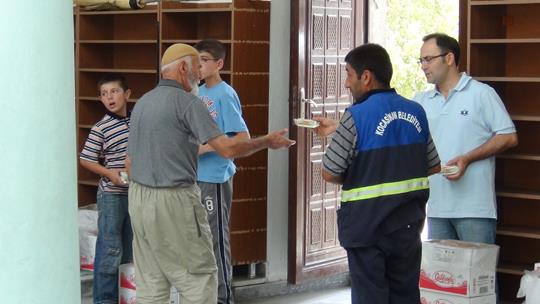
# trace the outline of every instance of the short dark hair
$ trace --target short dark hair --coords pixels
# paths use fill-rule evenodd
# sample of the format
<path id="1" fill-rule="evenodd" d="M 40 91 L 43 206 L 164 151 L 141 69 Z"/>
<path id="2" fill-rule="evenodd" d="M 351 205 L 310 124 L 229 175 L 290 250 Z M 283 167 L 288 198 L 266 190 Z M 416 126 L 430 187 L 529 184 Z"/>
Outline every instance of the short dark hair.
<path id="1" fill-rule="evenodd" d="M 459 63 L 460 57 L 460 49 L 458 41 L 454 38 L 443 33 L 432 33 L 423 37 L 423 41 L 425 42 L 434 38 L 437 45 L 443 53 L 446 52 L 453 53 L 455 59 L 456 67 Z"/>
<path id="2" fill-rule="evenodd" d="M 225 60 L 226 55 L 226 51 L 224 45 L 219 41 L 215 39 L 204 39 L 197 43 L 194 47 L 200 52 L 206 52 L 210 54 L 216 59 L 220 59 Z"/>
<path id="3" fill-rule="evenodd" d="M 386 88 L 390 87 L 390 82 L 393 74 L 393 70 L 390 58 L 386 50 L 381 46 L 377 44 L 364 44 L 350 51 L 345 57 L 345 62 L 349 64 L 355 71 L 359 77 L 364 70 L 367 70 L 373 73 L 377 81 Z"/>
<path id="4" fill-rule="evenodd" d="M 120 74 L 116 73 L 107 73 L 100 79 L 97 86 L 99 91 L 101 90 L 101 86 L 106 83 L 114 82 L 118 82 L 121 88 L 125 91 L 129 89 L 127 82 L 124 76 Z"/>

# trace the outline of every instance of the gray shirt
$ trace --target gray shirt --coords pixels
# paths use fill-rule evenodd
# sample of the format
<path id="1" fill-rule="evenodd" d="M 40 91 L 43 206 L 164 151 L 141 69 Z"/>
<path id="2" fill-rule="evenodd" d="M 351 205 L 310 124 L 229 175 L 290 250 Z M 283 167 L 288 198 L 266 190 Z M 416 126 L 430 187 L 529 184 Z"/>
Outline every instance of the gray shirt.
<path id="1" fill-rule="evenodd" d="M 147 93 L 138 100 L 131 115 L 130 130 L 128 145 L 128 154 L 131 160 L 131 180 L 149 187 L 163 187 L 190 186 L 196 182 L 198 151 L 198 145 L 222 134 L 218 127 L 210 115 L 206 105 L 194 95 L 183 90 L 177 81 L 162 79 L 156 87 Z"/>

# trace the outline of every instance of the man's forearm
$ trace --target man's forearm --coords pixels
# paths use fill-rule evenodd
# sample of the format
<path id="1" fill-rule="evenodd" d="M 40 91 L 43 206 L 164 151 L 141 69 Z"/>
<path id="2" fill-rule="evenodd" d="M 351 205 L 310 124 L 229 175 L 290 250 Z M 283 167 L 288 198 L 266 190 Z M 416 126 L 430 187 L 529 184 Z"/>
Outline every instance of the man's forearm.
<path id="1" fill-rule="evenodd" d="M 331 174 L 325 170 L 323 168 L 322 173 L 322 178 L 327 182 L 335 184 L 342 185 L 344 180 L 342 176 L 336 176 Z"/>
<path id="2" fill-rule="evenodd" d="M 517 133 L 513 133 L 511 134 L 504 134 L 496 135 L 490 139 L 482 145 L 467 153 L 463 156 L 469 161 L 467 162 L 470 163 L 490 157 L 503 152 L 508 149 L 517 145 L 518 144 Z"/>

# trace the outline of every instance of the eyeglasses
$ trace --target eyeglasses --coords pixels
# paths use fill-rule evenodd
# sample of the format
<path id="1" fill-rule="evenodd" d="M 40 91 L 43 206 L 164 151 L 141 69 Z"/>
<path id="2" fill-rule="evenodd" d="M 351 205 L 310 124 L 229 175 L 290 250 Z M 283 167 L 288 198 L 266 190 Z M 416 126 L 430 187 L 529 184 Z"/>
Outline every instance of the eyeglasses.
<path id="1" fill-rule="evenodd" d="M 220 59 L 205 57 L 200 57 L 200 60 L 202 63 L 206 63 L 210 61 L 217 61 Z"/>
<path id="2" fill-rule="evenodd" d="M 449 52 L 448 52 L 433 56 L 426 56 L 418 59 L 417 63 L 421 65 L 424 64 L 428 64 L 433 60 L 439 57 L 443 57 L 449 54 Z"/>
<path id="3" fill-rule="evenodd" d="M 99 95 L 101 97 L 106 97 L 110 95 L 108 94 L 115 95 L 120 94 L 124 92 L 123 89 L 115 88 L 108 91 L 101 91 Z"/>

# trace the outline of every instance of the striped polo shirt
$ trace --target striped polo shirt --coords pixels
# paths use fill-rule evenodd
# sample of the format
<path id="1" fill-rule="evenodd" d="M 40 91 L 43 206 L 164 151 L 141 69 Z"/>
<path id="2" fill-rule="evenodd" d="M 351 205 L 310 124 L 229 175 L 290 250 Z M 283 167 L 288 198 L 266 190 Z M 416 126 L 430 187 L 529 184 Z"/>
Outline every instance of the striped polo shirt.
<path id="1" fill-rule="evenodd" d="M 80 159 L 101 164 L 105 167 L 110 169 L 114 168 L 118 169 L 125 168 L 125 162 L 129 131 L 129 113 L 127 117 L 121 117 L 111 112 L 107 112 L 105 116 L 97 123 L 92 127 L 83 149 L 80 154 Z M 119 186 L 115 185 L 107 178 L 102 176 L 99 183 L 99 189 L 106 192 L 123 193 L 127 193 L 128 186 Z"/>

